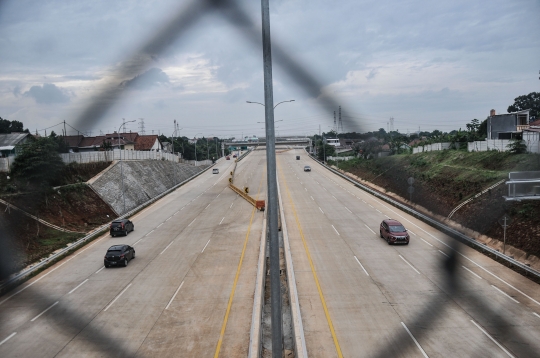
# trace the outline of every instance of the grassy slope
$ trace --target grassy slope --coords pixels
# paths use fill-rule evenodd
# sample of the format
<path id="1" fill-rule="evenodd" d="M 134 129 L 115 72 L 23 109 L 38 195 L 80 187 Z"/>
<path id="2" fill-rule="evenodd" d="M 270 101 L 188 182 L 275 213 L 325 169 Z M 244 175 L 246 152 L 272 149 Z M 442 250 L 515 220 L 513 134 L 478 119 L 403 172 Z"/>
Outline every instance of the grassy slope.
<path id="1" fill-rule="evenodd" d="M 374 160 L 353 160 L 340 164 L 340 168 L 348 171 L 364 179 L 374 183 L 405 198 L 409 198 L 407 179 L 412 176 L 415 180 L 412 200 L 439 215 L 447 216 L 458 204 L 500 180 L 507 178 L 510 171 L 540 170 L 540 156 L 528 154 L 517 155 L 495 152 L 480 152 L 470 153 L 463 151 L 448 150 L 415 154 L 407 154 L 391 156 Z M 502 197 L 507 191 L 507 187 L 503 184 L 466 205 L 454 215 L 453 219 L 461 224 L 479 232 L 497 238 L 502 235 L 496 220 L 506 212 L 514 216 L 514 223 L 508 231 L 508 242 L 532 254 L 540 255 L 540 226 L 537 221 L 540 216 L 540 203 L 536 202 L 513 203 L 504 201 Z"/>

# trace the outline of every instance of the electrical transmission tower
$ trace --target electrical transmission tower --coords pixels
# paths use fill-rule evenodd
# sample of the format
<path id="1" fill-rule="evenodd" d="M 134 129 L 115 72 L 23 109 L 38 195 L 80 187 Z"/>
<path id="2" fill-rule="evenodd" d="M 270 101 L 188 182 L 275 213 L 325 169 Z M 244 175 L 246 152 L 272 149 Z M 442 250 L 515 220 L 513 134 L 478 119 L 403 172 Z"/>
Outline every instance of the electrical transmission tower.
<path id="1" fill-rule="evenodd" d="M 337 132 L 337 128 L 336 117 L 336 113 L 334 110 L 334 121 L 333 130 Z"/>
<path id="2" fill-rule="evenodd" d="M 139 118 L 140 120 L 141 121 L 137 123 L 139 124 L 139 129 L 140 135 L 145 135 L 145 129 L 144 118 Z"/>
<path id="3" fill-rule="evenodd" d="M 343 126 L 341 112 L 341 106 L 339 106 L 339 116 L 338 129 L 338 133 L 343 132 Z"/>

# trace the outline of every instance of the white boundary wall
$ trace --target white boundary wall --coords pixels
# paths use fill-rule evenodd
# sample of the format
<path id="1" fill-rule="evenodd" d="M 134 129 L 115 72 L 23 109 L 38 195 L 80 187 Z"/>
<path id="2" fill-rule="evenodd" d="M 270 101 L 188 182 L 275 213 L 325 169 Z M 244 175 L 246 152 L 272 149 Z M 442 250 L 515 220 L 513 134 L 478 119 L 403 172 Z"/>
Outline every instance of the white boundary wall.
<path id="1" fill-rule="evenodd" d="M 9 172 L 10 169 L 12 164 L 15 159 L 15 156 L 11 156 L 4 158 L 0 158 L 0 172 Z"/>
<path id="2" fill-rule="evenodd" d="M 435 143 L 417 147 L 413 148 L 413 154 L 424 152 L 433 151 L 438 151 L 443 150 L 450 149 L 451 145 L 451 143 L 447 142 L 443 143 Z"/>
<path id="3" fill-rule="evenodd" d="M 120 150 L 117 149 L 112 151 L 78 152 L 80 153 L 66 153 L 60 154 L 64 163 L 68 163 L 75 162 L 80 163 L 101 162 L 105 161 L 105 162 L 117 160 L 165 160 L 180 163 L 190 164 L 195 166 L 206 165 L 211 165 L 213 161 L 209 160 L 199 161 L 181 159 L 178 155 L 164 152 L 148 151 Z"/>

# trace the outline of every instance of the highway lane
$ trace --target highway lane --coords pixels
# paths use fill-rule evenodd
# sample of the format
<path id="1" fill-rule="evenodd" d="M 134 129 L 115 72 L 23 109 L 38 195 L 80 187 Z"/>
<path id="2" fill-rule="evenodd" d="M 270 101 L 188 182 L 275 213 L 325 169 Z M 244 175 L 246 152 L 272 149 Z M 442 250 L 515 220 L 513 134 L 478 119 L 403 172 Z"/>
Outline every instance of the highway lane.
<path id="1" fill-rule="evenodd" d="M 126 237 L 113 238 L 105 235 L 37 276 L 17 289 L 0 297 L 0 356 L 142 356 L 178 356 L 179 352 L 192 356 L 213 356 L 219 347 L 222 357 L 232 352 L 247 352 L 254 284 L 263 216 L 228 188 L 228 174 L 235 162 L 222 160 L 217 166 L 221 174 L 215 175 L 208 171 L 133 217 L 136 229 Z M 265 196 L 264 155 L 261 151 L 249 155 L 238 164 L 237 179 L 249 185 L 253 195 Z M 109 245 L 123 243 L 135 246 L 137 257 L 125 268 L 103 269 L 103 256 Z M 235 291 L 234 298 L 229 304 L 233 287 Z M 243 253 L 243 266 L 238 265 Z M 235 285 L 236 271 L 240 274 Z"/>
<path id="2" fill-rule="evenodd" d="M 450 296 L 445 274 L 441 267 L 455 241 L 436 230 L 364 192 L 326 170 L 308 158 L 303 151 L 297 150 L 278 155 L 281 191 L 289 233 L 308 352 L 311 357 L 346 356 L 461 356 L 528 357 L 537 356 L 540 351 L 539 286 L 464 245 L 459 245 L 461 253 L 458 276 L 463 287 L 458 296 Z M 401 220 L 411 231 L 411 244 L 407 246 L 388 246 L 378 235 L 378 225 L 386 216 Z M 305 164 L 312 165 L 312 173 L 302 172 Z M 301 161 L 294 160 L 297 154 L 301 155 Z"/>

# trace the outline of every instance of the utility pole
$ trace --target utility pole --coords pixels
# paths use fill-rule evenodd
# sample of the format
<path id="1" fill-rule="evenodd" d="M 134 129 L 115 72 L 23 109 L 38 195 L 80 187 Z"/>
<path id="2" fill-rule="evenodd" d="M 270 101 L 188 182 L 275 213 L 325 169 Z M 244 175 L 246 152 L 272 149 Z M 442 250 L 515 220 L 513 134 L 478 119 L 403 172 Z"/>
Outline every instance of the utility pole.
<path id="1" fill-rule="evenodd" d="M 339 106 L 339 118 L 338 127 L 338 131 L 337 131 L 339 135 L 340 130 L 342 133 L 343 131 L 342 119 L 341 114 L 341 106 Z"/>
<path id="2" fill-rule="evenodd" d="M 336 113 L 334 110 L 334 128 L 333 128 L 336 132 L 337 134 L 337 130 L 336 117 Z"/>
<path id="3" fill-rule="evenodd" d="M 262 33 L 263 55 L 265 108 L 266 149 L 267 161 L 267 181 L 268 209 L 267 216 L 269 231 L 270 280 L 271 296 L 271 320 L 272 342 L 272 354 L 273 358 L 282 358 L 283 353 L 282 340 L 282 321 L 281 298 L 279 253 L 278 220 L 277 185 L 276 168 L 275 138 L 274 117 L 273 87 L 272 78 L 272 64 L 270 30 L 269 0 L 261 0 L 262 20 Z"/>

